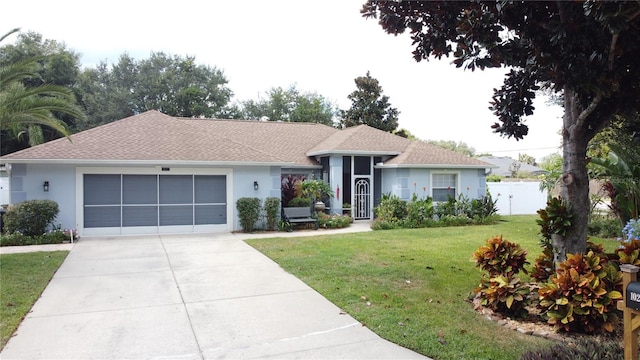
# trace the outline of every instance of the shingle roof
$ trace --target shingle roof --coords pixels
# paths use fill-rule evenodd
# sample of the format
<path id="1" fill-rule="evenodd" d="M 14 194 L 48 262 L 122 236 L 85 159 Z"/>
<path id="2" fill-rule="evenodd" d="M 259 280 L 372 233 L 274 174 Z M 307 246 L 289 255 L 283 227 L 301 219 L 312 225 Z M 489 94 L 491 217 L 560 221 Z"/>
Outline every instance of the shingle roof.
<path id="1" fill-rule="evenodd" d="M 365 125 L 360 125 L 342 130 L 321 142 L 312 148 L 307 154 L 311 156 L 315 155 L 331 153 L 352 152 L 357 152 L 384 153 L 390 155 L 396 155 L 402 153 L 407 147 L 411 141 L 402 137 Z"/>
<path id="2" fill-rule="evenodd" d="M 409 146 L 399 155 L 385 162 L 385 165 L 390 166 L 418 167 L 423 166 L 437 166 L 474 167 L 483 168 L 490 167 L 491 165 L 476 159 L 457 152 L 451 151 L 442 147 L 421 141 L 410 141 Z"/>
<path id="3" fill-rule="evenodd" d="M 267 163 L 292 163 L 298 165 L 318 165 L 315 161 L 305 156 L 305 152 L 318 142 L 338 130 L 324 125 L 308 123 L 293 123 L 263 122 L 240 120 L 226 120 L 175 118 L 156 111 L 149 111 L 144 113 L 120 120 L 72 135 L 71 142 L 63 138 L 7 155 L 2 158 L 6 161 L 14 159 L 29 160 L 144 161 L 222 162 Z"/>
<path id="4" fill-rule="evenodd" d="M 149 111 L 144 113 L 71 135 L 72 142 L 63 138 L 3 156 L 2 161 L 32 162 L 53 161 L 73 163 L 82 162 L 137 162 L 161 164 L 175 162 L 186 163 L 271 164 L 285 166 L 318 166 L 314 156 L 326 154 L 383 154 L 395 157 L 384 164 L 389 166 L 436 165 L 488 167 L 485 163 L 421 141 L 412 141 L 365 125 L 339 130 L 325 125 L 312 123 L 268 122 L 257 121 L 179 118 L 169 116 L 156 111 Z"/>

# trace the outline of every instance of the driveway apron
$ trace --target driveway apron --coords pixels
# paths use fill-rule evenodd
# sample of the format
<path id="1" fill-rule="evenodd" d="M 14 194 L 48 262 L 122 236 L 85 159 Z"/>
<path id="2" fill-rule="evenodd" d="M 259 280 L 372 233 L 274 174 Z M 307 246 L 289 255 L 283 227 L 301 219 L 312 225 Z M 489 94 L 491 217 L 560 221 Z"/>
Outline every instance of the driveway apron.
<path id="1" fill-rule="evenodd" d="M 282 269 L 275 263 L 242 241 L 240 236 L 227 233 L 200 235 L 167 235 L 136 237 L 86 238 L 77 243 L 50 283 L 0 355 L 2 359 L 237 359 L 267 358 L 288 359 L 427 359 L 420 355 L 382 339 L 295 277 Z"/>

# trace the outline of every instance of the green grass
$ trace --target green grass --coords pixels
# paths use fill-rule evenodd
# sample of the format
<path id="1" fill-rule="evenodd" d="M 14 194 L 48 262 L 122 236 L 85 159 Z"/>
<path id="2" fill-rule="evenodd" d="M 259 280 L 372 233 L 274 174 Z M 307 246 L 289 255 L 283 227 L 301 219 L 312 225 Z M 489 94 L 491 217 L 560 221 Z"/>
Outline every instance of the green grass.
<path id="1" fill-rule="evenodd" d="M 4 347 L 22 320 L 30 310 L 68 254 L 68 251 L 56 251 L 54 252 L 38 252 L 0 255 L 0 350 Z"/>
<path id="2" fill-rule="evenodd" d="M 327 236 L 257 239 L 246 242 L 271 258 L 355 318 L 384 338 L 435 359 L 517 359 L 525 351 L 550 346 L 551 341 L 505 329 L 476 312 L 468 301 L 472 289 L 478 285 L 481 274 L 471 261 L 472 253 L 490 237 L 500 235 L 510 241 L 518 243 L 528 251 L 528 260 L 532 263 L 539 254 L 537 216 L 507 216 L 497 225 L 484 226 L 394 230 Z M 611 251 L 616 245 L 615 241 L 604 241 L 606 249 Z M 438 340 L 441 334 L 446 342 L 443 346 Z M 604 242 L 600 238 L 593 241 Z"/>

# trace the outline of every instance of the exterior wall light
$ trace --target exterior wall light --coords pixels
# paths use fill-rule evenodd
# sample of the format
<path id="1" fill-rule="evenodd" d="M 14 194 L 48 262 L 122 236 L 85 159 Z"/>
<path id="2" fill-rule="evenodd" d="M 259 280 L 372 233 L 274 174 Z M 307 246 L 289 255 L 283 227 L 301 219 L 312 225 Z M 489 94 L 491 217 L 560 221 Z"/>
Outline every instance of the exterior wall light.
<path id="1" fill-rule="evenodd" d="M 254 181 L 253 186 L 255 191 L 256 189 L 256 192 L 259 188 L 259 185 L 257 181 Z"/>
<path id="2" fill-rule="evenodd" d="M 43 186 L 43 188 L 44 192 L 48 192 L 50 187 L 49 181 L 44 181 Z"/>

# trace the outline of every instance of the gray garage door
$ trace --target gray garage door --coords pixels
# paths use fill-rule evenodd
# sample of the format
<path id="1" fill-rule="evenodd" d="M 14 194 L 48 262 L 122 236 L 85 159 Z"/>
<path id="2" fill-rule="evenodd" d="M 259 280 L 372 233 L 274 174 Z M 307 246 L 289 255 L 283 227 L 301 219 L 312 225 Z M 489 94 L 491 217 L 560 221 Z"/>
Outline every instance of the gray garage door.
<path id="1" fill-rule="evenodd" d="M 84 228 L 116 228 L 181 226 L 218 225 L 227 223 L 226 175 L 168 175 L 84 174 Z"/>

